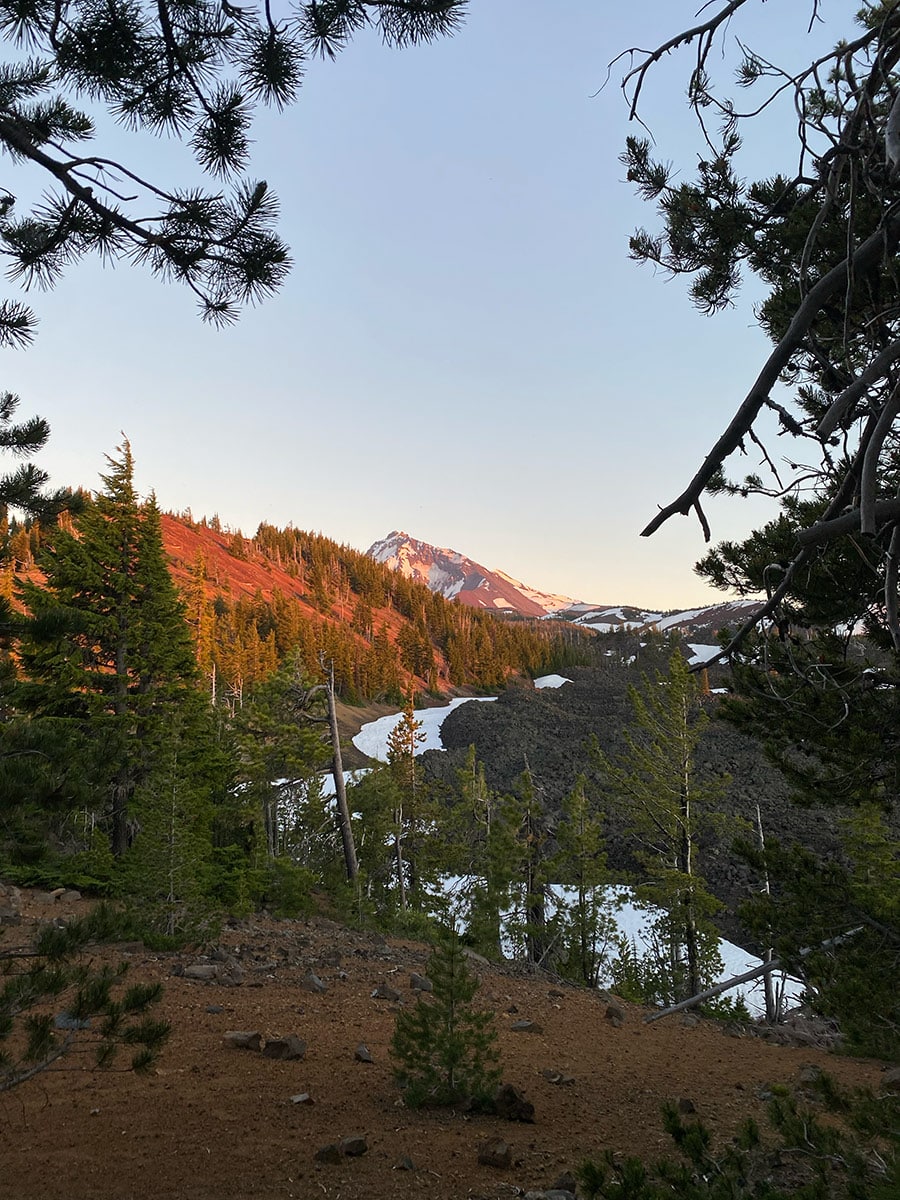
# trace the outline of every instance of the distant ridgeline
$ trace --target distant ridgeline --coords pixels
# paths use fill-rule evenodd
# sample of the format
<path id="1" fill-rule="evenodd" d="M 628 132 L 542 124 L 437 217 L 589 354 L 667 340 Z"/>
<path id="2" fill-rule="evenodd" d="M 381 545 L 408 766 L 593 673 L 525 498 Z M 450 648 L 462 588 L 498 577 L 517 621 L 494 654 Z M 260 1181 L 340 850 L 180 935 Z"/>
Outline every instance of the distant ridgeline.
<path id="1" fill-rule="evenodd" d="M 453 603 L 358 552 L 318 534 L 261 524 L 253 538 L 222 530 L 217 517 L 196 522 L 188 515 L 163 514 L 163 538 L 172 573 L 184 597 L 201 668 L 218 694 L 237 696 L 276 667 L 288 653 L 297 650 L 310 673 L 318 672 L 320 659 L 333 662 L 338 693 L 350 703 L 380 698 L 398 702 L 414 677 L 416 687 L 437 691 L 453 686 L 490 690 L 501 688 L 511 673 L 536 674 L 590 661 L 592 635 L 559 621 L 508 620 Z"/>

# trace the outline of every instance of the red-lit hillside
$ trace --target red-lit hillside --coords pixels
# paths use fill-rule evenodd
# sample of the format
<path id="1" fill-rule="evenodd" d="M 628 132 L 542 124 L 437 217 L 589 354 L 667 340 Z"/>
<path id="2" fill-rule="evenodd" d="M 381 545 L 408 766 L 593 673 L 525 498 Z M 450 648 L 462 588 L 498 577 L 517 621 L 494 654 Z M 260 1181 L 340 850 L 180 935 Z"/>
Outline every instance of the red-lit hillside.
<path id="1" fill-rule="evenodd" d="M 334 663 L 339 690 L 346 699 L 396 698 L 412 687 L 444 692 L 457 688 L 497 688 L 512 673 L 539 672 L 557 660 L 562 646 L 585 640 L 582 632 L 535 622 L 506 622 L 490 614 L 470 611 L 357 551 L 317 534 L 262 525 L 252 539 L 165 513 L 161 526 L 173 576 L 184 595 L 198 647 L 198 660 L 216 688 L 224 686 L 240 696 L 244 687 L 272 671 L 288 652 L 297 650 L 310 672 L 323 660 Z"/>
<path id="2" fill-rule="evenodd" d="M 170 514 L 162 514 L 162 532 L 173 578 L 187 599 L 196 591 L 202 570 L 203 589 L 208 600 L 234 604 L 239 610 L 249 604 L 258 610 L 262 599 L 267 607 L 289 602 L 293 626 L 309 624 L 320 629 L 320 636 L 312 639 L 318 649 L 335 658 L 333 640 L 350 641 L 353 648 L 350 654 L 357 675 L 359 663 L 370 647 L 365 633 L 351 628 L 360 601 L 350 588 L 337 587 L 332 603 L 315 605 L 310 596 L 310 573 L 306 562 L 298 571 L 296 563 L 279 563 L 276 556 L 264 552 L 257 540 L 192 522 Z M 372 607 L 371 627 L 387 639 L 396 652 L 402 629 L 410 623 L 389 604 Z M 445 657 L 436 650 L 431 678 L 407 670 L 405 683 L 400 675 L 396 681 L 404 686 L 450 688 L 451 684 Z M 344 551 L 325 539 L 313 540 Z M 331 566 L 339 578 L 341 572 L 337 562 Z M 337 658 L 347 660 L 346 646 Z M 252 677 L 262 673 L 253 669 Z"/>

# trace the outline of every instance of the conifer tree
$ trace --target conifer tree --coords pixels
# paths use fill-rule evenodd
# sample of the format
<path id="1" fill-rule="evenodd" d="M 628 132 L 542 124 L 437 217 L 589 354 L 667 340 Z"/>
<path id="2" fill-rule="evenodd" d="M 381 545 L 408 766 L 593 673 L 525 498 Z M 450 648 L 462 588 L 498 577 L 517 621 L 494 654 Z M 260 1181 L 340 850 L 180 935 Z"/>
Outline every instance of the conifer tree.
<path id="1" fill-rule="evenodd" d="M 405 911 L 409 902 L 407 876 L 409 880 L 409 888 L 417 897 L 420 881 L 416 860 L 418 845 L 418 827 L 421 821 L 420 809 L 423 789 L 415 759 L 416 748 L 424 739 L 421 722 L 415 718 L 413 691 L 409 690 L 401 717 L 388 736 L 388 760 L 395 785 L 396 803 L 393 819 L 394 827 L 394 843 L 399 905 Z"/>
<path id="2" fill-rule="evenodd" d="M 316 773 L 326 766 L 330 754 L 324 737 L 326 717 L 322 690 L 314 687 L 306 677 L 298 656 L 293 655 L 269 678 L 255 687 L 232 722 L 240 757 L 239 778 L 246 798 L 253 806 L 260 832 L 257 842 L 265 858 L 271 861 L 287 852 L 290 830 L 299 820 Z"/>
<path id="3" fill-rule="evenodd" d="M 475 747 L 470 745 L 464 765 L 457 773 L 458 798 L 449 817 L 451 844 L 448 857 L 448 870 L 468 881 L 464 891 L 464 910 L 459 914 L 465 926 L 465 941 L 480 953 L 491 958 L 501 957 L 501 916 L 511 905 L 512 885 L 518 876 L 519 848 L 516 837 L 520 822 L 517 803 L 514 798 L 497 796 L 486 784 L 483 765 L 477 761 Z"/>
<path id="4" fill-rule="evenodd" d="M 520 877 L 524 901 L 522 928 L 526 957 L 529 962 L 542 964 L 550 947 L 549 928 L 547 913 L 547 895 L 549 856 L 548 836 L 549 832 L 546 811 L 530 768 L 528 765 L 518 780 L 517 794 L 520 822 L 518 830 Z"/>
<path id="5" fill-rule="evenodd" d="M 0 948 L 3 985 L 0 989 L 0 1093 L 19 1086 L 55 1065 L 64 1055 L 77 1049 L 93 1049 L 97 1066 L 110 1066 L 118 1048 L 128 1046 L 131 1050 L 131 1070 L 147 1071 L 170 1033 L 168 1024 L 149 1015 L 163 993 L 159 983 L 122 986 L 124 970 L 114 971 L 108 966 L 95 966 L 88 954 L 93 944 L 123 937 L 128 927 L 108 906 L 100 905 L 87 917 L 64 924 L 43 925 L 27 943 Z M 49 1004 L 62 1009 L 61 1021 L 55 1020 Z"/>
<path id="6" fill-rule="evenodd" d="M 124 854 L 119 874 L 130 903 L 140 910 L 142 925 L 172 937 L 201 932 L 214 907 L 209 893 L 213 853 L 212 828 L 217 798 L 221 800 L 228 766 L 215 742 L 211 712 L 203 697 L 198 694 L 185 697 L 155 720 L 152 770 L 147 771 L 135 789 L 131 805 L 141 829 Z"/>
<path id="7" fill-rule="evenodd" d="M 399 1010 L 391 1046 L 391 1055 L 397 1060 L 396 1076 L 407 1106 L 468 1104 L 477 1108 L 489 1106 L 499 1081 L 498 1054 L 492 1013 L 473 1007 L 479 981 L 468 969 L 464 952 L 455 930 L 444 928 L 426 968 L 434 990 L 419 996 L 414 1006 Z"/>
<path id="8" fill-rule="evenodd" d="M 111 849 L 121 859 L 137 831 L 139 819 L 133 805 L 136 789 L 151 777 L 162 728 L 196 688 L 196 668 L 183 610 L 166 567 L 156 502 L 141 506 L 134 488 L 132 451 L 126 440 L 102 477 L 104 487 L 76 519 L 72 529 L 57 528 L 40 559 L 47 583 L 26 582 L 21 591 L 30 615 L 38 621 L 21 640 L 20 653 L 24 677 L 16 692 L 16 704 L 37 719 L 59 722 L 78 738 L 90 756 L 94 780 L 107 801 L 102 817 L 108 824 Z M 40 622 L 55 619 L 59 632 L 42 634 Z"/>
<path id="9" fill-rule="evenodd" d="M 646 874 L 636 891 L 640 899 L 660 909 L 662 914 L 653 924 L 660 953 L 659 998 L 670 1003 L 701 992 L 719 968 L 717 936 L 709 918 L 718 906 L 698 870 L 698 841 L 702 822 L 723 792 L 723 783 L 699 778 L 695 751 L 707 720 L 698 703 L 699 686 L 678 651 L 670 659 L 668 674 L 645 680 L 642 688 L 628 688 L 634 716 L 625 734 L 627 750 L 614 762 L 599 756 L 611 800 L 621 811 L 636 845 L 636 855 Z"/>
<path id="10" fill-rule="evenodd" d="M 71 493 L 63 489 L 49 494 L 45 490 L 49 476 L 30 461 L 23 461 L 17 469 L 0 476 L 0 512 L 6 522 L 10 509 L 18 510 L 28 516 L 50 522 L 72 501 Z M 8 391 L 0 394 L 0 453 L 6 453 L 23 460 L 30 459 L 45 446 L 49 436 L 49 426 L 43 418 L 35 417 L 16 423 L 14 419 L 20 403 L 19 397 Z M 0 558 L 4 557 L 8 549 L 4 540 L 0 540 Z"/>
<path id="11" fill-rule="evenodd" d="M 15 194 L 7 189 L 0 200 L 0 231 L 13 280 L 51 286 L 67 266 L 89 254 L 140 262 L 161 279 L 181 281 L 196 295 L 203 318 L 222 324 L 234 320 L 241 305 L 265 298 L 281 284 L 291 264 L 287 248 L 274 228 L 279 208 L 266 183 L 245 178 L 250 156 L 249 130 L 257 105 L 286 106 L 297 98 L 307 57 L 334 57 L 360 30 L 373 26 L 387 44 L 400 47 L 452 34 L 461 22 L 466 0 L 297 0 L 283 13 L 191 0 L 153 4 L 114 0 L 99 6 L 91 0 L 66 0 L 53 8 L 30 1 L 0 8 L 0 27 L 14 45 L 0 71 L 3 82 L 0 110 L 0 144 L 10 160 L 44 173 L 54 189 L 28 212 L 17 215 Z M 98 131 L 92 108 L 134 131 L 182 138 L 201 170 L 232 186 L 178 188 L 164 180 L 151 180 L 140 164 L 115 162 L 100 150 L 86 156 L 82 144 Z M 0 303 L 0 345 L 26 345 L 34 336 L 35 318 L 30 309 L 16 300 Z"/>
<path id="12" fill-rule="evenodd" d="M 588 797 L 586 777 L 582 774 L 563 801 L 561 814 L 555 830 L 557 849 L 550 862 L 550 870 L 556 880 L 573 892 L 573 901 L 563 906 L 564 937 L 569 954 L 560 968 L 591 988 L 598 986 L 607 950 L 615 938 L 616 926 L 606 894 L 609 877 L 606 865 L 603 819 Z"/>

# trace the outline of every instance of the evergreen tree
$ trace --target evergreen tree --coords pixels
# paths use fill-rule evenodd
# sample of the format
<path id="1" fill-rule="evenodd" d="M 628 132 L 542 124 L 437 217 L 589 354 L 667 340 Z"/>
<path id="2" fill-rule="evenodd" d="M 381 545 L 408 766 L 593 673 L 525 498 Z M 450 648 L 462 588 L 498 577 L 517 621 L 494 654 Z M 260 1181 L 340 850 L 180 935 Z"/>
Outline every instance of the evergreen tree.
<path id="1" fill-rule="evenodd" d="M 167 1024 L 149 1015 L 163 993 L 160 984 L 137 984 L 123 988 L 124 967 L 117 972 L 106 966 L 96 967 L 88 953 L 96 943 L 120 938 L 128 932 L 121 919 L 103 904 L 82 920 L 43 926 L 27 944 L 0 948 L 3 984 L 0 988 L 0 1093 L 24 1084 L 76 1049 L 93 1048 L 97 1066 L 110 1066 L 118 1048 L 124 1045 L 132 1048 L 131 1070 L 145 1071 L 152 1065 L 170 1030 Z M 58 1022 L 47 1008 L 50 1003 L 62 1014 Z"/>
<path id="2" fill-rule="evenodd" d="M 794 802 L 847 806 L 854 815 L 844 822 L 845 847 L 839 858 L 823 860 L 805 848 L 767 844 L 764 855 L 749 846 L 745 853 L 771 880 L 771 895 L 756 898 L 745 914 L 758 936 L 768 938 L 790 969 L 808 982 L 815 1005 L 839 1021 L 848 1039 L 857 1047 L 888 1056 L 900 1056 L 900 1021 L 893 982 L 900 959 L 900 914 L 890 897 L 900 853 L 897 820 L 900 788 L 900 692 L 895 685 L 898 664 L 880 608 L 872 604 L 872 559 L 852 544 L 827 545 L 807 570 L 794 574 L 782 597 L 777 625 L 750 632 L 730 655 L 735 692 L 722 703 L 723 716 L 759 741 L 792 784 Z M 812 507 L 821 511 L 821 501 L 784 499 L 781 516 L 740 543 L 722 543 L 697 568 L 715 583 L 731 582 L 745 590 L 764 586 L 773 563 L 784 562 Z M 800 954 L 822 942 L 826 948 Z"/>
<path id="3" fill-rule="evenodd" d="M 427 971 L 433 986 L 432 992 L 420 995 L 413 1007 L 399 1010 L 391 1045 L 391 1054 L 397 1061 L 396 1076 L 408 1108 L 418 1108 L 427 1105 L 451 1105 L 463 1103 L 477 1107 L 489 1107 L 500 1078 L 497 1064 L 496 1033 L 491 1012 L 475 1009 L 473 1003 L 479 980 L 469 971 L 458 935 L 451 929 L 444 929 L 429 960 Z"/>
<path id="4" fill-rule="evenodd" d="M 606 1150 L 601 1161 L 587 1160 L 578 1171 L 579 1193 L 587 1200 L 797 1200 L 893 1200 L 900 1188 L 900 1157 L 897 1133 L 900 1103 L 895 1095 L 840 1090 L 831 1077 L 826 1074 L 794 1095 L 780 1085 L 768 1107 L 768 1136 L 763 1136 L 754 1118 L 748 1119 L 728 1143 L 717 1145 L 710 1128 L 699 1119 L 684 1120 L 672 1102 L 663 1105 L 663 1126 L 678 1156 L 674 1158 L 663 1157 L 647 1163 Z"/>
<path id="5" fill-rule="evenodd" d="M 311 831 L 301 831 L 310 814 L 304 812 L 308 803 L 312 803 L 311 813 L 317 811 L 315 777 L 328 763 L 329 753 L 324 737 L 326 718 L 323 692 L 307 679 L 297 655 L 288 658 L 281 668 L 253 690 L 233 721 L 240 759 L 238 781 L 246 803 L 253 806 L 260 833 L 256 841 L 265 858 L 270 861 L 295 852 L 298 835 L 305 843 Z M 327 832 L 316 830 L 315 837 L 326 841 L 333 849 L 333 820 Z"/>
<path id="6" fill-rule="evenodd" d="M 202 696 L 185 696 L 180 704 L 159 715 L 155 723 L 153 766 L 136 786 L 131 805 L 141 830 L 124 855 L 118 875 L 130 902 L 140 911 L 142 925 L 171 937 L 202 933 L 205 920 L 212 914 L 211 879 L 213 859 L 212 828 L 216 801 L 224 787 L 227 765 L 216 748 L 211 712 Z"/>
<path id="7" fill-rule="evenodd" d="M 385 918 L 400 909 L 397 869 L 395 814 L 400 803 L 395 780 L 389 764 L 377 764 L 347 784 L 348 807 L 353 815 L 353 832 L 358 861 L 360 887 L 369 903 Z"/>
<path id="8" fill-rule="evenodd" d="M 73 500 L 71 493 L 63 489 L 49 494 L 44 490 L 49 477 L 32 462 L 23 462 L 16 470 L 0 476 L 0 513 L 6 523 L 10 509 L 18 510 L 31 518 L 37 518 L 49 523 Z M 33 417 L 18 423 L 13 422 L 20 403 L 19 397 L 9 392 L 2 392 L 0 396 L 0 451 L 21 459 L 30 459 L 44 447 L 49 437 L 49 426 L 43 418 Z M 9 549 L 4 537 L 0 542 L 0 560 L 5 557 Z M 2 326 L 2 309 L 0 309 L 0 326 Z"/>
<path id="9" fill-rule="evenodd" d="M 169 717 L 179 711 L 196 687 L 196 667 L 182 608 L 166 566 L 155 502 L 140 506 L 134 487 L 132 453 L 126 441 L 103 478 L 104 488 L 68 529 L 57 529 L 40 559 L 47 583 L 26 582 L 21 594 L 35 622 L 19 643 L 24 679 L 16 690 L 16 705 L 39 720 L 60 723 L 80 740 L 91 760 L 92 776 L 107 801 L 102 817 L 108 824 L 111 849 L 117 858 L 124 854 L 138 830 L 139 819 L 134 807 L 135 790 L 151 778 L 163 730 L 170 728 Z M 41 626 L 53 618 L 62 631 L 44 636 Z"/>
<path id="10" fill-rule="evenodd" d="M 818 1003 L 853 1029 L 854 1038 L 883 1046 L 897 1010 L 881 981 L 896 976 L 900 942 L 896 912 L 868 883 L 870 839 L 886 863 L 900 858 L 897 834 L 900 643 L 898 452 L 900 314 L 896 304 L 896 256 L 900 238 L 897 71 L 900 7 L 892 0 L 861 6 L 854 29 L 827 54 L 780 71 L 768 54 L 742 48 L 736 83 L 756 94 L 747 106 L 725 94 L 713 64 L 725 29 L 733 30 L 742 4 L 713 4 L 686 37 L 678 35 L 634 62 L 632 108 L 636 111 L 643 82 L 662 52 L 693 42 L 688 99 L 700 122 L 704 145 L 697 179 L 677 179 L 643 139 L 630 139 L 626 151 L 628 176 L 659 209 L 661 230 L 634 235 L 633 256 L 693 277 L 691 298 L 709 313 L 728 305 L 744 271 L 757 275 L 767 292 L 755 311 L 773 346 L 737 409 L 683 493 L 646 527 L 649 534 L 676 512 L 701 512 L 702 492 L 777 496 L 780 515 L 740 543 L 722 542 L 698 564 L 701 573 L 716 585 L 766 597 L 758 613 L 733 636 L 728 648 L 739 696 L 725 706 L 728 717 L 762 740 L 794 786 L 796 799 L 858 805 L 867 836 L 850 833 L 841 860 L 817 863 L 807 851 L 769 846 L 766 860 L 773 892 L 760 925 L 813 984 Z M 771 105 L 775 76 L 797 122 L 796 163 L 772 163 L 767 179 L 743 179 L 740 150 L 754 141 L 754 114 Z M 752 443 L 761 451 L 761 469 L 735 479 L 725 475 L 728 457 Z M 778 419 L 781 448 L 777 460 L 765 448 L 765 411 Z M 800 962 L 798 951 L 814 942 L 813 929 L 830 947 Z M 709 129 L 711 110 L 725 118 L 718 136 Z M 869 989 L 877 1003 L 853 1005 Z M 867 1035 L 858 1017 L 871 1018 Z"/>
<path id="11" fill-rule="evenodd" d="M 497 796 L 486 784 L 483 765 L 476 760 L 475 746 L 470 746 L 463 766 L 457 773 L 458 797 L 449 816 L 448 870 L 465 880 L 462 911 L 458 914 L 465 927 L 464 941 L 489 959 L 501 957 L 502 914 L 512 905 L 512 885 L 518 877 L 519 851 L 516 834 L 520 824 L 520 815 L 516 801 L 511 797 Z"/>
<path id="12" fill-rule="evenodd" d="M 697 771 L 696 750 L 707 720 L 699 705 L 699 687 L 680 652 L 671 658 L 668 674 L 645 680 L 642 689 L 628 688 L 635 718 L 625 734 L 627 749 L 616 762 L 600 757 L 611 801 L 621 808 L 646 878 L 637 887 L 638 898 L 662 911 L 653 924 L 659 955 L 659 1001 L 673 1002 L 696 994 L 709 984 L 721 965 L 717 948 L 717 934 L 709 918 L 719 905 L 708 890 L 698 868 L 698 840 L 702 823 L 722 793 L 722 783 L 701 780 Z"/>
<path id="13" fill-rule="evenodd" d="M 525 956 L 530 963 L 544 964 L 551 945 L 551 930 L 547 915 L 547 902 L 549 875 L 549 830 L 546 811 L 528 765 L 519 778 L 517 790 L 519 825 L 517 835 L 519 851 L 519 880 L 523 898 L 522 915 L 518 930 L 524 942 Z"/>
<path id="14" fill-rule="evenodd" d="M 587 986 L 598 987 L 608 949 L 615 940 L 616 924 L 606 894 L 610 879 L 607 871 L 602 816 L 588 798 L 586 777 L 581 774 L 563 803 L 561 815 L 556 827 L 557 850 L 550 863 L 550 870 L 558 881 L 573 892 L 573 900 L 563 906 L 564 938 L 568 952 L 560 970 Z"/>
<path id="15" fill-rule="evenodd" d="M 404 911 L 408 906 L 411 891 L 416 902 L 420 901 L 421 882 L 417 860 L 422 832 L 422 806 L 424 789 L 415 760 L 416 749 L 424 739 L 421 722 L 415 718 L 413 692 L 409 691 L 400 719 L 389 733 L 387 749 L 388 761 L 395 786 L 396 803 L 393 816 L 394 831 L 393 835 L 399 905 Z"/>

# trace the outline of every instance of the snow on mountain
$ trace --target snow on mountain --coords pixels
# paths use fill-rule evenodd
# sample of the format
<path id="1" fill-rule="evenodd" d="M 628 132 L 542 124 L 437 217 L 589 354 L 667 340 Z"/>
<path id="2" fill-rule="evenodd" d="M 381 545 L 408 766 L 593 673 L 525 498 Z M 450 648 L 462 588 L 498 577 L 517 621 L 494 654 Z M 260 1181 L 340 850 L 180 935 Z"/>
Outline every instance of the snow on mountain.
<path id="1" fill-rule="evenodd" d="M 580 626 L 604 633 L 629 630 L 666 632 L 676 630 L 685 635 L 690 635 L 700 641 L 698 634 L 713 635 L 724 627 L 738 628 L 760 605 L 762 601 L 742 599 L 723 602 L 700 608 L 663 613 L 624 606 L 613 608 L 582 605 L 559 614 Z"/>
<path id="2" fill-rule="evenodd" d="M 402 531 L 393 531 L 386 538 L 373 544 L 367 552 L 368 556 L 400 572 L 406 577 L 426 584 L 431 590 L 470 606 L 531 617 L 555 616 L 596 632 L 674 630 L 693 637 L 697 643 L 711 641 L 717 631 L 725 626 L 738 627 L 759 605 L 759 601 L 735 600 L 677 612 L 663 613 L 630 606 L 591 604 L 535 589 L 498 570 L 490 570 L 456 550 L 437 547 L 414 538 Z"/>
<path id="3" fill-rule="evenodd" d="M 568 610 L 578 603 L 565 596 L 545 593 L 531 588 L 498 570 L 495 575 L 541 606 L 548 615 L 564 610 Z"/>
<path id="4" fill-rule="evenodd" d="M 402 531 L 393 531 L 384 539 L 375 543 L 367 552 L 368 556 L 402 573 L 405 577 L 424 583 L 432 590 L 469 606 L 533 617 L 541 617 L 559 612 L 577 603 L 570 597 L 548 594 L 529 587 L 500 571 L 492 571 L 455 550 L 437 547 L 413 538 Z"/>

